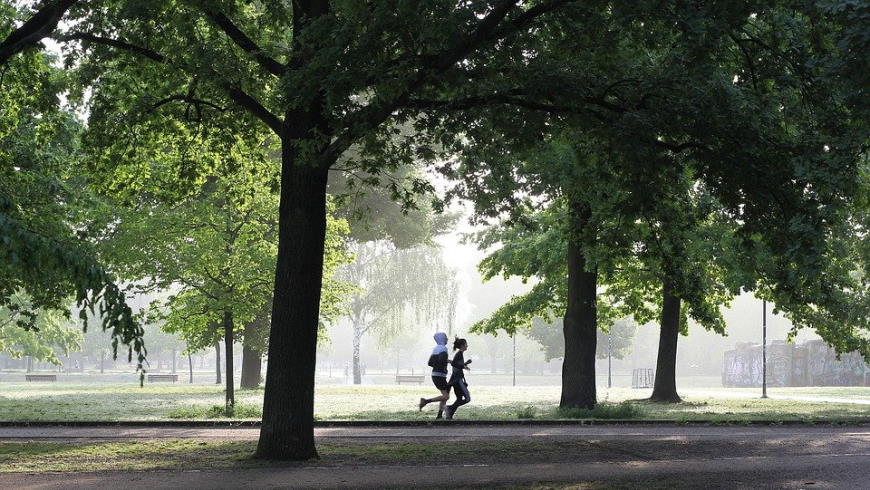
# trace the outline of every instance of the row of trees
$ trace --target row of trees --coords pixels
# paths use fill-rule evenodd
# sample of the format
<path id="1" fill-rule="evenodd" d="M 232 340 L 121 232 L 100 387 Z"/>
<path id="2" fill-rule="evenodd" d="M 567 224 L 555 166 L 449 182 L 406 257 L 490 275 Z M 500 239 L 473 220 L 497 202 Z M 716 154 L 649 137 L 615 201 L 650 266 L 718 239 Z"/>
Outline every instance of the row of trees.
<path id="1" fill-rule="evenodd" d="M 866 231 L 866 182 L 867 74 L 866 5 L 849 1 L 692 3 L 640 1 L 578 2 L 569 0 L 438 2 L 351 2 L 320 0 L 262 3 L 235 1 L 115 0 L 99 2 L 56 0 L 35 3 L 33 11 L 4 0 L 0 66 L 3 76 L 1 138 L 32 120 L 42 134 L 58 134 L 59 93 L 87 117 L 81 148 L 88 188 L 147 219 L 180 207 L 238 207 L 242 217 L 255 199 L 246 180 L 266 181 L 279 198 L 271 219 L 278 242 L 270 300 L 269 359 L 258 457 L 299 460 L 314 457 L 313 410 L 315 356 L 324 303 L 328 304 L 331 256 L 330 207 L 326 196 L 330 173 L 341 170 L 410 207 L 432 187 L 418 177 L 395 180 L 384 177 L 417 160 L 429 161 L 458 184 L 453 194 L 473 200 L 481 217 L 535 247 L 509 261 L 513 247 L 506 246 L 483 266 L 494 273 L 538 278 L 536 312 L 564 316 L 563 406 L 589 407 L 595 404 L 594 371 L 599 285 L 614 299 L 612 308 L 643 311 L 659 296 L 669 351 L 685 307 L 692 316 L 715 329 L 722 325 L 715 305 L 738 287 L 759 291 L 839 349 L 869 351 L 867 316 L 855 308 L 867 305 L 866 276 L 853 274 L 852 254 L 869 255 L 859 239 Z M 142 333 L 119 289 L 93 249 L 119 222 L 107 219 L 93 231 L 65 215 L 74 209 L 58 187 L 41 186 L 46 199 L 32 203 L 4 184 L 2 207 L 3 298 L 24 289 L 41 305 L 56 306 L 72 292 L 83 307 L 100 306 L 104 328 L 144 360 Z M 249 312 L 229 312 L 217 286 L 191 282 L 176 297 L 187 314 L 198 311 L 208 298 L 223 306 L 205 317 L 229 338 Z M 73 179 L 66 160 L 32 170 L 2 149 L 4 183 L 39 174 L 65 185 Z M 729 253 L 705 255 L 698 250 L 718 243 L 691 239 L 715 231 L 721 216 Z M 64 69 L 54 69 L 38 48 L 47 35 L 62 43 Z M 247 155 L 280 154 L 280 168 L 268 170 Z M 208 261 L 200 273 L 235 275 L 219 261 Z M 170 258 L 194 246 L 183 238 L 167 248 Z M 215 236 L 228 258 L 245 249 Z M 230 217 L 210 220 L 204 226 L 242 223 Z M 720 278 L 720 266 L 739 278 Z"/>

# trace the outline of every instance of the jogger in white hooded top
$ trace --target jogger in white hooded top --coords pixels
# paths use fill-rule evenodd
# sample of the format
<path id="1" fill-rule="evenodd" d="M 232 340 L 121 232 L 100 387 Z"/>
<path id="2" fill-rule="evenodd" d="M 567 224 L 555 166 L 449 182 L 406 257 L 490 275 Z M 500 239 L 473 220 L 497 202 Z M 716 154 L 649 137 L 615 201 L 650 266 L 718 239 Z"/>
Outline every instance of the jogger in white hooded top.
<path id="1" fill-rule="evenodd" d="M 419 408 L 421 410 L 429 403 L 439 401 L 439 410 L 436 418 L 441 420 L 447 402 L 449 398 L 450 387 L 447 382 L 447 368 L 448 362 L 447 343 L 448 337 L 444 332 L 439 332 L 433 335 L 436 345 L 429 359 L 428 365 L 432 367 L 432 381 L 436 388 L 441 392 L 441 396 L 427 399 L 420 397 Z"/>

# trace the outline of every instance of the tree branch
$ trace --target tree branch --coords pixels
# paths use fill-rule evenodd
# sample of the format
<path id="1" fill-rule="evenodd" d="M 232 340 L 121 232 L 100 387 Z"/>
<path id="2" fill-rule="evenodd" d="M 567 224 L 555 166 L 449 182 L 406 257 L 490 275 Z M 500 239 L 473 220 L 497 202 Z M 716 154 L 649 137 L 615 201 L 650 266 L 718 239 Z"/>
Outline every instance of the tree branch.
<path id="1" fill-rule="evenodd" d="M 261 48 L 230 20 L 226 15 L 221 12 L 206 7 L 202 9 L 206 16 L 211 20 L 239 47 L 244 51 L 252 56 L 255 61 L 262 67 L 270 73 L 276 76 L 280 76 L 286 72 L 286 67 L 274 59 L 266 55 Z"/>
<path id="2" fill-rule="evenodd" d="M 161 54 L 153 50 L 132 44 L 122 40 L 108 38 L 84 32 L 73 32 L 71 33 L 51 36 L 56 40 L 60 42 L 66 42 L 78 40 L 83 42 L 104 45 L 120 49 L 152 60 L 158 63 L 167 63 L 168 59 Z"/>
<path id="3" fill-rule="evenodd" d="M 8 35 L 0 45 L 0 65 L 4 64 L 13 56 L 27 48 L 34 45 L 52 33 L 56 28 L 58 23 L 68 9 L 74 5 L 79 0 L 59 0 L 46 4 L 21 26 Z"/>
<path id="4" fill-rule="evenodd" d="M 226 108 L 221 107 L 218 105 L 211 102 L 195 98 L 185 94 L 178 94 L 163 99 L 152 105 L 152 110 L 156 110 L 162 106 L 175 101 L 181 101 L 195 105 L 203 105 L 211 107 L 221 112 L 225 112 Z"/>
<path id="5" fill-rule="evenodd" d="M 537 5 L 517 16 L 502 30 L 497 29 L 520 0 L 504 0 L 493 8 L 477 25 L 470 34 L 451 47 L 434 56 L 426 58 L 417 74 L 398 95 L 389 100 L 380 103 L 376 101 L 349 116 L 350 120 L 345 126 L 347 130 L 332 141 L 321 155 L 320 166 L 329 167 L 364 133 L 380 125 L 408 101 L 411 95 L 418 90 L 429 79 L 449 69 L 484 43 L 504 37 L 526 26 L 533 20 L 543 15 L 575 0 L 557 0 Z"/>
<path id="6" fill-rule="evenodd" d="M 213 79 L 229 96 L 235 103 L 246 109 L 253 115 L 259 119 L 277 134 L 280 134 L 281 126 L 281 120 L 267 109 L 253 97 L 245 92 L 240 88 L 228 82 L 224 81 L 220 75 L 212 71 L 211 74 Z M 89 33 L 78 32 L 53 37 L 57 40 L 63 42 L 76 40 L 105 45 L 127 51 L 144 57 L 159 63 L 169 63 L 168 58 L 158 52 L 123 41 L 94 35 Z"/>

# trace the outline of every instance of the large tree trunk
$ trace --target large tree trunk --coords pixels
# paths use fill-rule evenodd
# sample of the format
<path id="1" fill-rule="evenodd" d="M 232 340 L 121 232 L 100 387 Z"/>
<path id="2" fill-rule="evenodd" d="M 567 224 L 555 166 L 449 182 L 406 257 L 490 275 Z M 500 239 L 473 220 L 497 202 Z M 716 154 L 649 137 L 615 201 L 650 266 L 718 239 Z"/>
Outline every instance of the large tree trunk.
<path id="1" fill-rule="evenodd" d="M 679 297 L 674 296 L 672 288 L 667 281 L 663 285 L 663 301 L 659 344 L 654 387 L 650 400 L 656 402 L 677 403 L 682 401 L 676 390 L 676 361 L 679 330 L 681 301 Z"/>
<path id="2" fill-rule="evenodd" d="M 220 343 L 216 341 L 215 345 L 216 361 L 216 380 L 215 384 L 219 385 L 222 384 L 221 373 L 221 360 Z"/>
<path id="3" fill-rule="evenodd" d="M 313 430 L 314 388 L 319 311 L 323 272 L 323 260 L 326 224 L 326 197 L 327 169 L 295 165 L 292 145 L 286 140 L 283 145 L 281 199 L 279 213 L 279 240 L 266 381 L 261 431 L 256 455 L 261 458 L 287 460 L 304 460 L 318 457 L 315 446 Z M 300 123 L 288 117 L 288 124 Z"/>
<path id="4" fill-rule="evenodd" d="M 262 356 L 262 352 L 249 345 L 244 344 L 243 349 L 242 368 L 240 384 L 240 388 L 247 389 L 253 389 L 259 387 L 261 380 Z"/>
<path id="5" fill-rule="evenodd" d="M 234 416 L 234 407 L 235 403 L 234 398 L 234 355 L 233 351 L 234 325 L 233 315 L 231 311 L 227 310 L 223 316 L 223 322 L 225 349 L 225 376 L 226 380 L 225 401 L 225 413 L 228 418 Z"/>
<path id="6" fill-rule="evenodd" d="M 362 331 L 361 327 L 354 322 L 353 329 L 352 357 L 353 379 L 353 383 L 356 385 L 361 385 L 360 350 Z"/>
<path id="7" fill-rule="evenodd" d="M 572 231 L 567 248 L 568 280 L 568 296 L 563 328 L 565 343 L 565 354 L 562 369 L 562 390 L 560 404 L 560 408 L 576 408 L 593 409 L 597 401 L 595 371 L 595 360 L 597 337 L 597 312 L 596 308 L 597 272 L 586 271 L 586 260 L 579 242 L 578 235 L 588 221 L 588 211 L 578 207 L 574 210 Z"/>

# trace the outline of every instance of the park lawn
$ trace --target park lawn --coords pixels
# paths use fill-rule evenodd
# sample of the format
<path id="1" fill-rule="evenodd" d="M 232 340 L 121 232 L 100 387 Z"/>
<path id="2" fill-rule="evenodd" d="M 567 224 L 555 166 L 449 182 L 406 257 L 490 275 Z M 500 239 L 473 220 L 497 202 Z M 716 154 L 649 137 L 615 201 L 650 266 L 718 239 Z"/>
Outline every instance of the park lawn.
<path id="1" fill-rule="evenodd" d="M 206 385 L 147 385 L 141 388 L 133 384 L 99 385 L 1 383 L 0 388 L 0 422 L 74 421 L 152 421 L 220 418 L 224 396 L 221 387 Z M 616 388 L 599 390 L 599 399 L 606 407 L 629 401 L 639 408 L 627 416 L 620 410 L 599 414 L 571 414 L 575 417 L 666 419 L 681 421 L 740 422 L 752 420 L 870 421 L 870 405 L 865 404 L 779 399 L 762 400 L 743 390 L 733 390 L 734 398 L 708 395 L 726 391 L 721 388 L 684 390 L 684 404 L 654 404 L 641 401 L 650 391 Z M 416 407 L 419 396 L 435 396 L 429 386 L 417 387 L 385 385 L 329 385 L 317 387 L 315 397 L 315 415 L 318 420 L 385 420 L 424 421 L 434 418 L 434 404 L 420 413 Z M 461 409 L 456 418 L 482 420 L 497 420 L 525 418 L 546 419 L 564 417 L 556 409 L 559 398 L 559 386 L 510 387 L 472 386 L 472 402 Z M 843 388 L 782 388 L 769 390 L 775 396 L 828 397 L 842 399 L 870 399 L 870 387 Z M 239 390 L 236 395 L 238 420 L 259 420 L 263 390 Z"/>
<path id="2" fill-rule="evenodd" d="M 471 460 L 491 462 L 501 462 L 507 457 L 526 462 L 545 462 L 572 460 L 566 453 L 577 451 L 587 451 L 598 444 L 584 441 L 463 441 L 462 445 L 454 442 L 413 442 L 327 441 L 316 444 L 321 460 L 305 462 L 283 462 L 258 460 L 252 457 L 256 447 L 256 441 L 139 440 L 118 442 L 0 442 L 0 473 L 19 473 L 105 471 L 121 470 L 125 471 L 219 469 L 295 466 L 332 466 L 346 464 L 425 464 L 437 459 L 441 464 Z"/>

